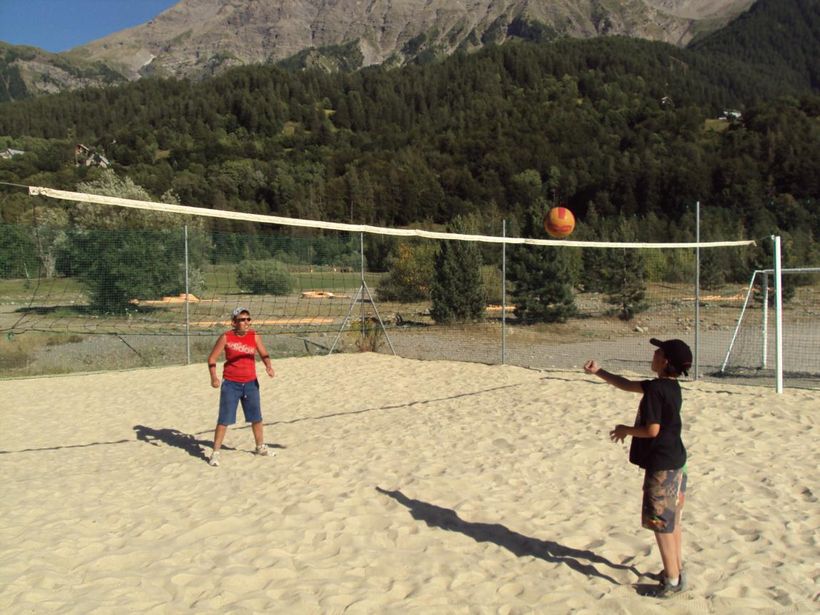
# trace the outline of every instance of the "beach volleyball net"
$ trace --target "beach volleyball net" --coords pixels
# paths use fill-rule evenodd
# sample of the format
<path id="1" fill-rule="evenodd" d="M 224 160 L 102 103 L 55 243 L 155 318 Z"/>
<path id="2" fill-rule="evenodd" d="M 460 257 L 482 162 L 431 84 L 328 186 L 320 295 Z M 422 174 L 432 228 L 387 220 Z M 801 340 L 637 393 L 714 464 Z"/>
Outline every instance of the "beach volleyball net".
<path id="1" fill-rule="evenodd" d="M 485 234 L 386 228 L 212 210 L 37 188 L 29 189 L 35 212 L 29 225 L 3 225 L 0 252 L 0 330 L 4 371 L 10 376 L 203 362 L 216 336 L 230 326 L 230 313 L 237 305 L 248 308 L 273 357 L 364 351 L 391 352 L 405 357 L 503 363 L 543 369 L 577 369 L 590 357 L 617 369 L 647 374 L 651 350 L 648 337 L 679 337 L 697 347 L 699 375 L 719 374 L 742 304 L 756 245 L 751 241 L 700 243 L 700 268 L 693 241 L 673 244 L 507 237 L 504 229 L 480 228 Z M 466 246 L 447 252 L 461 270 L 475 269 L 470 288 L 460 279 L 439 280 L 447 266 L 439 261 L 444 246 Z M 456 317 L 442 318 L 442 295 L 454 308 Z M 550 298 L 559 284 L 564 296 Z"/>

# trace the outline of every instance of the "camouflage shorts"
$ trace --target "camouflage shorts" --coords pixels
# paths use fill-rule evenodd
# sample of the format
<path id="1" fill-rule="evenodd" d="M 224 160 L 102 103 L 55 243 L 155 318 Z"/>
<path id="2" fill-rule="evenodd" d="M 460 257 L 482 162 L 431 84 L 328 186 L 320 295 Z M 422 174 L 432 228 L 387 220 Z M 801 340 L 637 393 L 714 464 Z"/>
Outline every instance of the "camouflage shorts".
<path id="1" fill-rule="evenodd" d="M 643 488 L 642 519 L 642 526 L 658 533 L 670 533 L 674 532 L 677 520 L 678 512 L 683 506 L 687 480 L 686 468 L 676 470 L 646 471 Z"/>

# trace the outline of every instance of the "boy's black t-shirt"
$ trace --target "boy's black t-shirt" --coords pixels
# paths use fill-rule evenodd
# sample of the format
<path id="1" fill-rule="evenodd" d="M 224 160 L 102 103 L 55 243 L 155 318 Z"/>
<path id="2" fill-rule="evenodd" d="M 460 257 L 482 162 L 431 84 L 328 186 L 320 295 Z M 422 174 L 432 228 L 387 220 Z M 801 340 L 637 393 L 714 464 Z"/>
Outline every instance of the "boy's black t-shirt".
<path id="1" fill-rule="evenodd" d="M 685 465 L 687 456 L 681 437 L 682 424 L 681 415 L 682 396 L 678 380 L 658 378 L 641 382 L 644 394 L 640 402 L 634 427 L 642 427 L 655 423 L 660 424 L 660 430 L 656 438 L 632 438 L 629 457 L 630 462 L 650 471 L 680 469 Z"/>

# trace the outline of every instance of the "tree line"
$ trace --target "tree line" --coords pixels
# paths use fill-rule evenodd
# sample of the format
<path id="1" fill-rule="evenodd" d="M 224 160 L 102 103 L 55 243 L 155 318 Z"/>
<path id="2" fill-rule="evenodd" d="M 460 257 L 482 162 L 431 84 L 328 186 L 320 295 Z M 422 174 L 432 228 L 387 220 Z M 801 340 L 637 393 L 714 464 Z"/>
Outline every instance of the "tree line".
<path id="1" fill-rule="evenodd" d="M 694 202 L 702 203 L 704 240 L 758 238 L 777 233 L 785 238 L 787 264 L 816 264 L 819 260 L 815 239 L 820 228 L 817 200 L 820 189 L 820 97 L 814 89 L 787 77 L 781 82 L 722 60 L 719 54 L 621 38 L 562 40 L 544 44 L 516 43 L 400 69 L 373 67 L 353 73 L 291 72 L 271 66 L 243 67 L 204 82 L 150 79 L 119 87 L 86 90 L 0 105 L 0 150 L 11 146 L 26 153 L 0 162 L 0 181 L 68 189 L 102 178 L 101 168 L 75 165 L 74 146 L 80 142 L 106 155 L 119 177 L 128 177 L 156 200 L 166 193 L 185 205 L 328 220 L 395 226 L 411 225 L 441 228 L 467 218 L 478 233 L 498 234 L 502 219 L 508 221 L 511 234 L 544 235 L 538 221 L 548 207 L 560 201 L 573 210 L 579 222 L 575 238 L 613 240 L 629 236 L 636 241 L 686 241 L 694 239 Z M 30 222 L 31 206 L 27 197 L 5 190 L 0 214 L 4 222 Z M 373 240 L 368 246 L 368 266 L 381 271 L 400 260 L 399 246 Z M 724 280 L 745 279 L 750 262 L 721 263 Z M 251 225 L 218 221 L 212 230 L 257 233 L 264 245 L 264 232 Z M 212 260 L 241 258 L 244 247 L 228 243 L 213 252 Z M 574 258 L 569 270 L 600 266 Z M 668 262 L 663 276 L 674 275 L 675 265 Z M 602 269 L 615 270 L 625 264 L 611 263 Z"/>

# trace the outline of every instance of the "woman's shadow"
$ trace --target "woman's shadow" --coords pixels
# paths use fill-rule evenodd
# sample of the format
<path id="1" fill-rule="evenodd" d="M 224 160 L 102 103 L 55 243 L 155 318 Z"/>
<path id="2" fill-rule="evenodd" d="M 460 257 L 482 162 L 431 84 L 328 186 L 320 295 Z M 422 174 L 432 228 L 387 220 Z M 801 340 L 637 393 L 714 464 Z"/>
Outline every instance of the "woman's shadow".
<path id="1" fill-rule="evenodd" d="M 159 446 L 159 442 L 183 450 L 193 457 L 207 462 L 208 458 L 205 453 L 206 447 L 212 446 L 212 440 L 203 440 L 197 439 L 194 435 L 181 432 L 173 428 L 158 429 L 152 428 L 142 425 L 133 426 L 137 439 L 148 443 L 155 446 Z"/>
<path id="2" fill-rule="evenodd" d="M 212 439 L 205 440 L 196 438 L 194 434 L 184 433 L 172 428 L 158 429 L 136 424 L 133 428 L 136 434 L 137 439 L 159 447 L 159 442 L 183 450 L 193 457 L 208 462 L 209 459 L 205 451 L 213 446 Z M 273 444 L 267 444 L 270 449 L 283 449 L 283 445 Z M 235 448 L 222 444 L 222 450 L 235 450 Z"/>
<path id="3" fill-rule="evenodd" d="M 621 584 L 613 578 L 599 571 L 593 564 L 601 564 L 617 570 L 627 570 L 639 577 L 643 576 L 634 566 L 614 563 L 588 550 L 573 549 L 552 541 L 540 540 L 517 533 L 500 524 L 480 523 L 470 522 L 460 519 L 455 511 L 418 500 L 409 498 L 399 491 L 389 491 L 376 487 L 377 491 L 392 498 L 409 509 L 413 518 L 424 522 L 429 526 L 462 533 L 478 542 L 491 542 L 507 549 L 518 557 L 530 556 L 539 558 L 552 563 L 561 563 L 586 576 L 596 576 L 617 585 Z"/>

